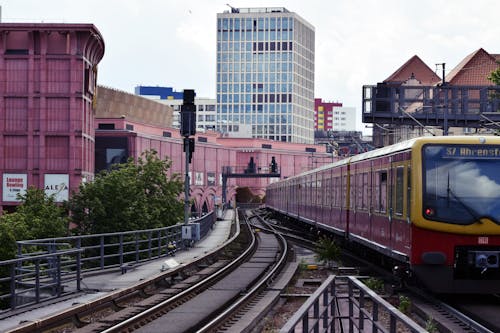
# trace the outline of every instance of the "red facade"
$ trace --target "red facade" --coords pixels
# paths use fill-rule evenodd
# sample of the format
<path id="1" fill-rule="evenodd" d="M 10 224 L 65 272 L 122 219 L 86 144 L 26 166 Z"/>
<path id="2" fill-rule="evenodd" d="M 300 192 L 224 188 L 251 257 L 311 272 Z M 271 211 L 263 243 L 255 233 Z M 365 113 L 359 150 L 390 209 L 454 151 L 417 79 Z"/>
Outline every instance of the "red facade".
<path id="1" fill-rule="evenodd" d="M 326 102 L 319 98 L 315 98 L 315 130 L 319 130 L 324 131 L 333 130 L 333 121 L 334 116 L 333 107 L 342 107 L 342 103 L 336 102 Z"/>
<path id="2" fill-rule="evenodd" d="M 92 24 L 23 24 L 1 23 L 0 28 L 0 170 L 2 176 L 2 185 L 1 207 L 6 210 L 17 204 L 16 193 L 20 193 L 29 186 L 45 188 L 48 194 L 57 194 L 56 198 L 62 202 L 72 190 L 76 190 L 82 179 L 93 176 L 94 168 L 94 120 L 93 103 L 96 86 L 97 65 L 104 53 L 104 43 L 98 30 Z M 11 186 L 13 180 L 22 186 Z"/>

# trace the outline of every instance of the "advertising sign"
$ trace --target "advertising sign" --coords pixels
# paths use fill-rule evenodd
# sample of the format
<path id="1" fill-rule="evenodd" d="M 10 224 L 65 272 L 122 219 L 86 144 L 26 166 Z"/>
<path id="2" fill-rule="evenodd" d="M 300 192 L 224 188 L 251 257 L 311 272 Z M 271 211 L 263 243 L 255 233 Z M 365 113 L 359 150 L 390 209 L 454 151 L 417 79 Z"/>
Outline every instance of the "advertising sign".
<path id="1" fill-rule="evenodd" d="M 195 172 L 195 177 L 196 175 L 195 181 L 195 185 L 203 185 L 203 173 L 199 172 Z"/>
<path id="2" fill-rule="evenodd" d="M 48 196 L 55 195 L 55 202 L 60 202 L 67 201 L 69 197 L 69 174 L 45 174 L 44 183 L 45 183 L 44 187 L 46 195 Z"/>
<path id="3" fill-rule="evenodd" d="M 17 202 L 21 201 L 17 198 L 17 194 L 24 195 L 27 189 L 27 174 L 11 174 L 7 173 L 3 175 L 3 195 L 2 197 L 3 201 Z"/>
<path id="4" fill-rule="evenodd" d="M 207 172 L 207 185 L 210 186 L 215 186 L 216 184 L 216 177 L 215 172 Z"/>

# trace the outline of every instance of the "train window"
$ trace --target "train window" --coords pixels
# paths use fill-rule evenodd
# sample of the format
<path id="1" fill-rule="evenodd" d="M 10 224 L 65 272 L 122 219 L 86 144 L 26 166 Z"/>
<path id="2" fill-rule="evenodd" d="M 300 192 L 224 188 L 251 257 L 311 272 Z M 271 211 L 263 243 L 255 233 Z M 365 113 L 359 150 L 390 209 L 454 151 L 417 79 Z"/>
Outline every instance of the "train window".
<path id="1" fill-rule="evenodd" d="M 324 183 L 325 185 L 325 189 L 323 192 L 323 206 L 326 207 L 330 206 L 331 204 L 331 188 L 332 190 L 331 183 L 331 174 L 329 173 L 325 175 Z"/>
<path id="2" fill-rule="evenodd" d="M 378 171 L 375 179 L 374 196 L 374 207 L 376 212 L 385 213 L 387 208 L 387 170 L 382 170 Z"/>
<path id="3" fill-rule="evenodd" d="M 363 208 L 363 187 L 362 189 L 363 183 L 363 174 L 359 174 L 355 177 L 357 178 L 356 181 L 357 194 L 356 207 L 359 208 Z"/>
<path id="4" fill-rule="evenodd" d="M 498 170 L 498 164 L 500 160 L 497 146 L 491 145 L 460 145 L 451 144 L 447 145 L 427 145 L 422 148 L 423 154 L 423 212 L 427 219 L 449 223 L 467 225 L 477 223 L 485 217 L 500 225 L 500 205 L 498 204 L 500 195 L 500 174 Z"/>
<path id="5" fill-rule="evenodd" d="M 332 206 L 335 207 L 337 206 L 337 194 L 338 188 L 337 190 L 338 185 L 337 181 L 337 177 L 333 177 L 332 180 Z"/>
<path id="6" fill-rule="evenodd" d="M 340 201 L 342 207 L 347 208 L 347 199 L 348 195 L 347 190 L 347 176 L 345 175 L 343 176 L 342 177 L 342 191 L 339 193 L 343 196 L 341 196 L 344 200 L 343 199 L 341 203 Z"/>
<path id="7" fill-rule="evenodd" d="M 324 181 L 322 180 L 323 176 L 322 174 L 319 178 L 319 179 L 317 182 L 317 190 L 316 188 L 318 201 L 318 206 L 323 206 L 324 204 L 324 193 L 322 188 L 323 186 Z"/>
<path id="8" fill-rule="evenodd" d="M 352 209 L 355 207 L 356 195 L 356 188 L 357 184 L 355 176 L 352 173 L 350 176 L 350 181 L 349 188 L 350 186 L 349 197 L 350 199 L 349 204 L 349 208 Z"/>
<path id="9" fill-rule="evenodd" d="M 404 194 L 404 166 L 400 166 L 396 167 L 394 186 L 394 210 L 395 214 L 400 215 L 404 214 L 403 213 Z"/>
<path id="10" fill-rule="evenodd" d="M 362 184 L 362 198 L 361 205 L 362 209 L 366 210 L 368 207 L 368 193 L 369 189 L 368 178 L 368 173 L 364 172 L 362 176 L 363 177 Z"/>

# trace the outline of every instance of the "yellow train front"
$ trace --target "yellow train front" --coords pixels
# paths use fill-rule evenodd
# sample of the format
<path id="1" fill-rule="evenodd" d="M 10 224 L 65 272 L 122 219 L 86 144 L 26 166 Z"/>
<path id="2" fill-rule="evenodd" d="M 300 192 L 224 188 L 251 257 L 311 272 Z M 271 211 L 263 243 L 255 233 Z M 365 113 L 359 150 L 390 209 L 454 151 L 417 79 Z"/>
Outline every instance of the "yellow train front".
<path id="1" fill-rule="evenodd" d="M 300 221 L 331 232 L 355 247 L 378 253 L 401 267 L 407 268 L 409 272 L 432 291 L 440 293 L 500 293 L 500 138 L 487 136 L 483 137 L 423 137 L 358 155 L 332 164 L 270 185 L 266 194 L 266 203 L 269 208 Z"/>

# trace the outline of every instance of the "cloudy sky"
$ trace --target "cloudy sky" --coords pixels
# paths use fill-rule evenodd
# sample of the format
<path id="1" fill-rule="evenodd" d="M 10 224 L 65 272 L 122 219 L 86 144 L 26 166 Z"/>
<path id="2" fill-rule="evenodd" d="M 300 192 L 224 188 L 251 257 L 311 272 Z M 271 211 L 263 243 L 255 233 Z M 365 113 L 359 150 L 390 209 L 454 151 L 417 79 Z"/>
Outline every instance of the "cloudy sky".
<path id="1" fill-rule="evenodd" d="M 492 53 L 500 53 L 500 0 L 421 0 L 417 1 L 395 0 L 332 0 L 328 1 L 310 0 L 269 1 L 251 0 L 244 1 L 228 0 L 43 0 L 0 0 L 2 22 L 93 23 L 101 33 L 105 42 L 105 55 L 99 65 L 98 84 L 133 93 L 136 85 L 170 86 L 177 90 L 196 89 L 197 96 L 215 98 L 215 66 L 216 14 L 229 9 L 227 3 L 234 7 L 284 7 L 300 15 L 316 28 L 316 73 L 315 96 L 324 100 L 344 102 L 344 106 L 355 107 L 360 115 L 362 86 L 384 80 L 413 55 L 417 55 L 433 69 L 437 63 L 445 63 L 448 72 L 467 55 L 480 48 Z"/>

